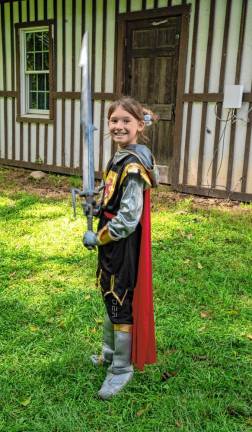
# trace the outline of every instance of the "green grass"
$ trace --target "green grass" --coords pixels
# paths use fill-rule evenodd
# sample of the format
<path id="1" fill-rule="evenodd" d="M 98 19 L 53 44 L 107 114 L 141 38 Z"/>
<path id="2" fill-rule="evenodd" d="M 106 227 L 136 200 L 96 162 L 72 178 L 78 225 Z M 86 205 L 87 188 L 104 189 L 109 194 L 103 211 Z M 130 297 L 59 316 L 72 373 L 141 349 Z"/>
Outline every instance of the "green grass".
<path id="1" fill-rule="evenodd" d="M 153 226 L 153 260 L 156 330 L 158 350 L 158 364 L 146 367 L 143 373 L 136 371 L 133 380 L 122 393 L 111 401 L 103 402 L 96 396 L 105 375 L 105 370 L 93 368 L 89 360 L 90 355 L 99 350 L 102 334 L 103 306 L 99 291 L 95 286 L 96 253 L 83 249 L 81 240 L 85 224 L 79 207 L 77 220 L 73 219 L 69 195 L 41 196 L 34 190 L 24 191 L 9 176 L 9 170 L 0 170 L 0 309 L 0 430 L 4 432 L 138 432 L 142 431 L 225 432 L 252 431 L 251 384 L 251 329 L 249 325 L 251 317 L 252 257 L 252 205 L 240 205 L 233 209 L 200 207 L 190 198 L 179 200 L 169 205 L 158 205 L 156 194 L 153 200 L 156 205 L 152 216 Z M 50 176 L 51 187 L 61 186 L 65 178 Z M 163 372 L 169 372 L 170 378 L 162 381 Z M 75 186 L 79 181 L 76 177 L 68 181 Z"/>

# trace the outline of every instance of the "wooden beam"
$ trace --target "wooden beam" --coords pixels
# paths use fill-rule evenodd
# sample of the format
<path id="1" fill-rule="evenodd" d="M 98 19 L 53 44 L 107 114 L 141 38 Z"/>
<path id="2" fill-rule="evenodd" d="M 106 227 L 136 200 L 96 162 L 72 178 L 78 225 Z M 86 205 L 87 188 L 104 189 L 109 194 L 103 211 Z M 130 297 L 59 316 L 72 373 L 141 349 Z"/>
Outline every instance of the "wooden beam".
<path id="1" fill-rule="evenodd" d="M 153 10 L 148 10 L 132 12 L 120 13 L 118 16 L 118 22 L 125 21 L 127 20 L 132 21 L 147 18 L 147 20 L 150 16 L 150 12 L 152 18 L 157 18 L 167 16 L 174 16 L 186 14 L 190 13 L 191 6 L 192 5 L 189 4 L 185 5 L 181 5 L 169 7 L 163 7 Z"/>
<path id="2" fill-rule="evenodd" d="M 194 23 L 193 32 L 192 48 L 191 61 L 190 80 L 189 85 L 189 93 L 193 92 L 194 87 L 195 67 L 196 58 L 197 44 L 198 31 L 199 11 L 199 0 L 196 0 L 195 7 Z M 192 108 L 192 103 L 188 102 L 188 108 L 186 124 L 186 130 L 185 143 L 184 156 L 183 179 L 183 184 L 187 184 L 188 174 L 189 155 L 190 137 L 191 128 Z"/>
<path id="3" fill-rule="evenodd" d="M 224 81 L 225 74 L 226 68 L 227 48 L 229 31 L 230 22 L 231 6 L 231 0 L 227 0 L 226 7 L 225 21 L 224 28 L 222 48 L 221 65 L 220 69 L 219 88 L 219 93 L 223 93 Z M 220 127 L 221 123 L 218 117 L 221 118 L 222 107 L 222 103 L 217 105 L 217 114 L 215 130 L 214 144 L 213 153 L 213 158 L 211 182 L 211 187 L 214 189 L 216 185 L 217 170 L 218 160 L 219 149 L 220 131 Z"/>
<path id="4" fill-rule="evenodd" d="M 250 193 L 233 192 L 231 191 L 229 192 L 225 190 L 216 189 L 199 187 L 200 186 L 189 186 L 180 184 L 177 189 L 179 192 L 198 195 L 202 196 L 218 198 L 225 199 L 230 199 L 239 201 L 248 202 L 252 201 L 252 194 Z"/>
<path id="5" fill-rule="evenodd" d="M 240 28 L 239 41 L 237 57 L 236 66 L 235 84 L 239 84 L 240 82 L 242 56 L 244 41 L 245 27 L 247 12 L 247 4 L 248 4 L 247 0 L 243 0 L 242 5 Z M 232 122 L 231 127 L 229 147 L 228 166 L 226 186 L 228 191 L 230 191 L 232 186 L 232 180 L 234 160 L 234 148 L 235 140 L 236 122 Z"/>
<path id="6" fill-rule="evenodd" d="M 207 48 L 206 55 L 206 63 L 204 77 L 204 93 L 207 93 L 209 88 L 209 80 L 211 63 L 212 55 L 213 35 L 215 12 L 215 4 L 216 4 L 215 0 L 211 0 L 209 19 L 208 38 Z M 202 182 L 203 164 L 204 153 L 206 130 L 206 125 L 207 109 L 208 105 L 207 102 L 203 102 L 200 135 L 200 140 L 199 149 L 198 162 L 197 181 L 197 185 L 200 186 Z"/>
<path id="7" fill-rule="evenodd" d="M 72 0 L 72 91 L 75 91 L 75 74 L 76 46 L 75 40 L 76 28 L 76 0 Z M 75 144 L 74 140 L 75 118 L 75 101 L 71 99 L 71 130 L 70 134 L 71 138 L 70 143 L 70 166 L 73 167 L 74 163 L 74 144 Z"/>
<path id="8" fill-rule="evenodd" d="M 190 17 L 189 14 L 183 14 L 181 20 L 181 32 L 179 52 L 178 75 L 176 103 L 175 120 L 173 142 L 174 152 L 172 174 L 172 183 L 175 188 L 179 181 L 180 156 L 181 154 L 181 142 L 183 119 L 183 97 L 185 85 L 186 70 L 187 56 L 188 43 L 189 27 L 189 21 Z"/>
<path id="9" fill-rule="evenodd" d="M 14 26 L 13 7 L 13 3 L 10 3 L 10 30 L 11 50 L 11 88 L 14 93 L 15 89 L 15 67 L 14 69 L 15 64 L 14 59 L 15 59 L 14 40 Z M 16 99 L 12 98 L 12 148 L 12 158 L 15 158 L 16 150 L 16 142 L 15 125 L 16 127 L 15 120 L 15 100 Z"/>
<path id="10" fill-rule="evenodd" d="M 24 161 L 9 160 L 0 158 L 0 166 L 9 166 L 23 168 L 34 170 L 42 170 L 46 172 L 52 173 L 56 173 L 70 175 L 81 175 L 81 172 L 79 167 L 75 168 L 65 167 L 54 165 L 47 165 Z M 95 174 L 95 178 L 99 181 L 102 177 L 102 173 L 96 170 Z"/>
<path id="11" fill-rule="evenodd" d="M 6 93 L 7 89 L 7 75 L 6 66 L 7 62 L 6 57 L 6 41 L 5 34 L 6 36 L 5 23 L 5 11 L 4 13 L 5 5 L 3 4 L 1 5 L 1 16 L 2 38 L 2 52 L 3 60 L 2 58 L 3 64 L 3 88 Z M 4 102 L 4 157 L 7 158 L 8 152 L 8 128 L 7 107 L 7 100 L 5 97 Z"/>
<path id="12" fill-rule="evenodd" d="M 55 121 L 48 118 L 38 118 L 26 116 L 21 116 L 17 115 L 16 117 L 16 121 L 20 123 L 32 123 L 49 124 L 53 124 L 54 122 Z"/>
<path id="13" fill-rule="evenodd" d="M 54 92 L 58 91 L 57 90 L 57 18 L 57 0 L 53 0 L 53 9 L 54 23 L 55 21 L 54 28 L 54 56 L 53 60 L 54 68 L 53 91 Z M 56 165 L 57 144 L 57 103 L 55 99 L 54 101 L 54 110 L 53 108 L 54 113 L 53 132 L 53 164 Z"/>
<path id="14" fill-rule="evenodd" d="M 66 86 L 66 0 L 61 0 L 62 2 L 62 89 L 64 93 Z M 61 139 L 61 165 L 64 166 L 65 164 L 65 132 L 66 128 L 65 107 L 65 99 L 63 99 L 62 102 L 61 123 L 61 128 L 62 132 Z"/>
<path id="15" fill-rule="evenodd" d="M 107 0 L 103 0 L 103 24 L 102 45 L 102 67 L 101 88 L 101 89 L 102 94 L 105 90 L 105 85 L 106 63 L 106 42 L 107 12 Z M 99 171 L 102 171 L 103 167 L 103 155 L 104 147 L 103 149 L 104 133 L 104 122 L 105 102 L 101 100 L 100 126 L 99 148 Z"/>

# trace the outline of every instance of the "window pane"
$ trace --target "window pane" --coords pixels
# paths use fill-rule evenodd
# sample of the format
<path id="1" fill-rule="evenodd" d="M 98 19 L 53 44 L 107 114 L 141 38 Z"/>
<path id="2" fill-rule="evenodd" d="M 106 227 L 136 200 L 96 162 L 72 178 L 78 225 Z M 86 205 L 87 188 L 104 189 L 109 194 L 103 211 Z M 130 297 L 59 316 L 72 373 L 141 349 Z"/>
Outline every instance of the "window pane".
<path id="1" fill-rule="evenodd" d="M 26 69 L 27 71 L 31 71 L 34 70 L 34 54 L 32 53 L 28 53 L 26 56 Z"/>
<path id="2" fill-rule="evenodd" d="M 49 54 L 48 52 L 44 52 L 43 55 L 43 70 L 49 70 Z"/>
<path id="3" fill-rule="evenodd" d="M 32 109 L 36 109 L 37 107 L 37 92 L 30 92 L 29 103 L 29 108 Z"/>
<path id="4" fill-rule="evenodd" d="M 35 53 L 35 70 L 42 70 L 42 53 Z"/>
<path id="5" fill-rule="evenodd" d="M 26 33 L 26 49 L 27 53 L 29 51 L 34 51 L 34 33 Z"/>
<path id="6" fill-rule="evenodd" d="M 39 32 L 36 32 L 35 35 L 35 51 L 42 51 L 42 43 L 43 33 Z"/>
<path id="7" fill-rule="evenodd" d="M 44 96 L 45 95 L 44 92 L 38 92 L 38 109 L 45 109 Z"/>
<path id="8" fill-rule="evenodd" d="M 49 110 L 49 94 L 47 91 L 45 94 L 45 109 Z"/>
<path id="9" fill-rule="evenodd" d="M 49 74 L 45 74 L 45 89 L 48 90 L 49 90 Z"/>
<path id="10" fill-rule="evenodd" d="M 48 51 L 49 47 L 49 34 L 48 32 L 44 32 L 43 35 L 43 51 Z"/>
<path id="11" fill-rule="evenodd" d="M 37 89 L 37 75 L 33 74 L 29 74 L 29 90 L 32 91 L 36 91 Z"/>
<path id="12" fill-rule="evenodd" d="M 40 91 L 44 91 L 45 89 L 45 75 L 43 74 L 38 74 L 38 90 Z"/>

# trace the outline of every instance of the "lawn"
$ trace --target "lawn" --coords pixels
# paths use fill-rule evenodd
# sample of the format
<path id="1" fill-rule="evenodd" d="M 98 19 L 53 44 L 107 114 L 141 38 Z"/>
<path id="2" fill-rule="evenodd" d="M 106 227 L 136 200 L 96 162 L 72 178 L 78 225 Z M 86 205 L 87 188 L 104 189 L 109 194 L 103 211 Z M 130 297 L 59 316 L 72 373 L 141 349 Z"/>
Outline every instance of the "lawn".
<path id="1" fill-rule="evenodd" d="M 79 206 L 76 220 L 72 215 L 70 195 L 67 191 L 70 185 L 77 186 L 79 179 L 48 175 L 44 181 L 36 182 L 28 179 L 29 171 L 1 168 L 0 173 L 0 308 L 0 430 L 4 432 L 178 432 L 241 432 L 252 431 L 251 382 L 251 355 L 252 333 L 251 324 L 252 258 L 252 205 L 195 198 L 170 192 L 164 187 L 153 194 L 152 228 L 155 311 L 158 358 L 157 364 L 146 367 L 144 372 L 136 372 L 133 380 L 121 394 L 111 401 L 101 401 L 96 396 L 105 375 L 105 369 L 94 369 L 89 360 L 90 355 L 99 350 L 102 334 L 103 306 L 99 291 L 95 285 L 96 252 L 90 252 L 84 249 L 81 241 L 85 223 Z"/>

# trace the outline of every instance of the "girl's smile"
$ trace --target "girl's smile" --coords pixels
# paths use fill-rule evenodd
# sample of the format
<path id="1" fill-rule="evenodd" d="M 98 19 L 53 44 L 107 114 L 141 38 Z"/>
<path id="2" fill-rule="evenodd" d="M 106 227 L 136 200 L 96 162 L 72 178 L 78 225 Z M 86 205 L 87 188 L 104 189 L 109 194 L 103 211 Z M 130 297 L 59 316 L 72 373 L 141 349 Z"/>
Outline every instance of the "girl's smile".
<path id="1" fill-rule="evenodd" d="M 138 120 L 128 112 L 119 105 L 115 110 L 110 117 L 108 125 L 113 141 L 120 145 L 120 147 L 124 147 L 131 144 L 136 144 L 137 140 L 138 132 L 141 132 L 144 128 L 144 121 Z"/>

